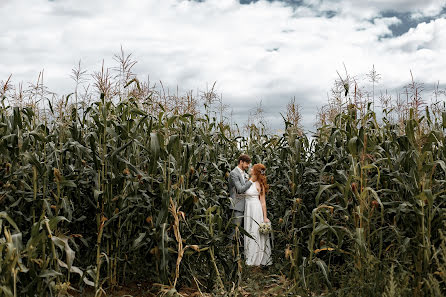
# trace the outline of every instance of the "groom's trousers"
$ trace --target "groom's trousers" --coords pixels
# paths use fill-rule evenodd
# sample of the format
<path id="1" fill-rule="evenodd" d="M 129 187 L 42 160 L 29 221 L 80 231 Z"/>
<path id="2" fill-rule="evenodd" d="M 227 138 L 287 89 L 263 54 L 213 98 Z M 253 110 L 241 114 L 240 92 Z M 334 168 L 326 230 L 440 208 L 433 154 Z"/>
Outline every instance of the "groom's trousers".
<path id="1" fill-rule="evenodd" d="M 232 220 L 233 224 L 239 227 L 242 225 L 244 217 L 244 212 L 242 212 L 237 210 L 233 210 L 232 216 Z M 241 238 L 240 235 L 240 230 L 238 233 L 238 238 L 235 238 L 236 233 L 236 229 L 235 226 L 230 236 L 230 239 L 233 240 L 233 239 L 237 239 L 237 240 Z"/>

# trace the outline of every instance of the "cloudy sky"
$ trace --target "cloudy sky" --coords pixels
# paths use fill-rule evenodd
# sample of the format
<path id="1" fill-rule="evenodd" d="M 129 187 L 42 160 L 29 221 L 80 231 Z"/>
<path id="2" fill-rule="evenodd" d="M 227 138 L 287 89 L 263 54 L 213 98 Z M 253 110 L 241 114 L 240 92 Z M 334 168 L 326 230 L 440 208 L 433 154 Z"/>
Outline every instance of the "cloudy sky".
<path id="1" fill-rule="evenodd" d="M 4 80 L 11 74 L 14 83 L 34 81 L 41 70 L 45 68 L 45 82 L 50 89 L 62 95 L 72 91 L 73 83 L 69 76 L 74 65 L 81 59 L 83 65 L 90 73 L 99 69 L 103 58 L 108 67 L 113 67 L 112 55 L 120 51 L 120 45 L 138 61 L 134 69 L 142 78 L 149 75 L 152 81 L 160 80 L 172 89 L 191 90 L 204 89 L 215 81 L 218 92 L 222 93 L 225 103 L 230 104 L 236 120 L 243 121 L 260 101 L 265 109 L 267 118 L 273 129 L 281 128 L 281 115 L 292 96 L 302 106 L 304 128 L 313 130 L 317 108 L 323 105 L 337 75 L 336 71 L 344 73 L 344 63 L 350 74 L 361 76 L 369 71 L 373 64 L 382 77 L 377 89 L 396 92 L 409 82 L 411 69 L 416 80 L 431 86 L 446 79 L 446 0 L 223 0 L 186 1 L 182 0 L 52 0 L 0 0 L 0 80 Z"/>

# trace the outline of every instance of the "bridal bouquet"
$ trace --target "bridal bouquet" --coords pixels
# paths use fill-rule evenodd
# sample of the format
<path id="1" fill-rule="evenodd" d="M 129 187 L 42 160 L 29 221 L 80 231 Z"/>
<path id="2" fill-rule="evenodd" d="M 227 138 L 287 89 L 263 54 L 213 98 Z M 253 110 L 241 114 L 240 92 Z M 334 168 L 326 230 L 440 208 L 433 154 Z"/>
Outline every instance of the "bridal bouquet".
<path id="1" fill-rule="evenodd" d="M 267 223 L 260 223 L 259 226 L 259 230 L 260 234 L 268 234 L 272 232 L 271 223 L 269 222 Z"/>

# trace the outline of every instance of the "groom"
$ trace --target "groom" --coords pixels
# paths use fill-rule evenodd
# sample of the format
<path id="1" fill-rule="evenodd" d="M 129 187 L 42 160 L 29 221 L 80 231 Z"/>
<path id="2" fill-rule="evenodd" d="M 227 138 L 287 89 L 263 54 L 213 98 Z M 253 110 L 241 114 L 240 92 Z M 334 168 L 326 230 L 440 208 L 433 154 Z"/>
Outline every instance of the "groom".
<path id="1" fill-rule="evenodd" d="M 232 218 L 233 222 L 236 226 L 240 226 L 243 220 L 245 204 L 244 193 L 248 190 L 252 183 L 249 179 L 248 173 L 244 172 L 248 169 L 251 162 L 251 158 L 245 154 L 241 154 L 238 159 L 238 165 L 230 172 L 229 181 L 229 192 L 231 199 L 231 203 L 230 208 L 232 211 Z M 235 235 L 235 227 L 230 236 L 230 239 L 234 239 Z"/>

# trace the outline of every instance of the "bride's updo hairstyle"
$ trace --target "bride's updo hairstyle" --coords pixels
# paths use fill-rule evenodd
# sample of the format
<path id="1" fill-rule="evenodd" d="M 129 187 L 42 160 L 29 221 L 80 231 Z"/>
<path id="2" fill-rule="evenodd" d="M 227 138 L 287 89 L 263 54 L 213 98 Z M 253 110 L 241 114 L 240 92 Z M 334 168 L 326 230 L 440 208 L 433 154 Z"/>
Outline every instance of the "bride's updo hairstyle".
<path id="1" fill-rule="evenodd" d="M 260 184 L 261 188 L 260 194 L 262 194 L 267 193 L 269 189 L 269 185 L 267 184 L 266 173 L 265 175 L 266 169 L 266 167 L 262 164 L 258 163 L 260 164 L 255 164 L 252 168 L 253 172 L 254 173 L 252 174 L 257 176 L 257 180 Z"/>

